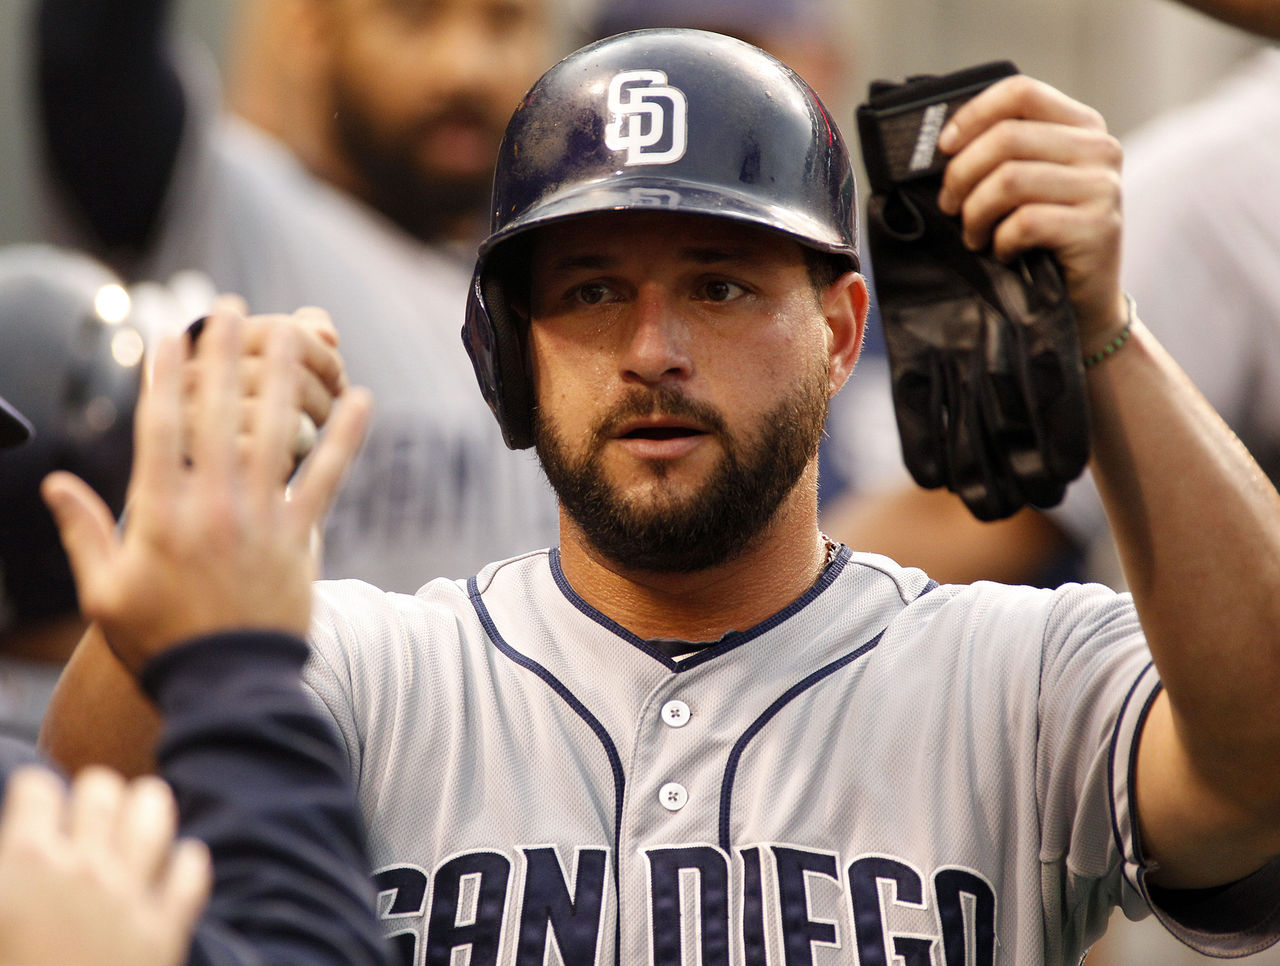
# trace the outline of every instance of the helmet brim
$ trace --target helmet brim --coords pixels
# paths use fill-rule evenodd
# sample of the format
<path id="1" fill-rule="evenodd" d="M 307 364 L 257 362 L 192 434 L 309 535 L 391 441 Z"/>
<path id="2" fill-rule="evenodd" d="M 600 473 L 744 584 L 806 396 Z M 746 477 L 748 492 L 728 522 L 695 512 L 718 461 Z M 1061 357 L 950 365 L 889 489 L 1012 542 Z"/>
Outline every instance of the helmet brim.
<path id="1" fill-rule="evenodd" d="M 596 182 L 578 183 L 548 194 L 539 203 L 486 239 L 479 252 L 482 259 L 506 241 L 536 229 L 574 218 L 613 212 L 636 211 L 704 215 L 746 223 L 790 236 L 801 245 L 848 259 L 851 270 L 859 270 L 857 252 L 828 225 L 790 206 L 764 204 L 756 197 L 717 186 L 709 187 L 677 179 L 664 179 L 647 172 L 637 177 L 616 176 Z"/>

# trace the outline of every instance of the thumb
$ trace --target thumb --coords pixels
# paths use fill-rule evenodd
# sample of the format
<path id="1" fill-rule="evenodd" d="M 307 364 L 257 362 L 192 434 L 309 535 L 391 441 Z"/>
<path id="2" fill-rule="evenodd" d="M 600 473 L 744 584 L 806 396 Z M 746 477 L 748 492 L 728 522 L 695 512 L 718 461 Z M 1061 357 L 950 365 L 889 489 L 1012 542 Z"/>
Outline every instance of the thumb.
<path id="1" fill-rule="evenodd" d="M 56 471 L 46 476 L 41 485 L 41 494 L 53 517 L 69 561 L 81 604 L 91 597 L 95 584 L 109 573 L 112 555 L 116 547 L 115 522 L 107 505 L 90 486 L 71 473 Z"/>

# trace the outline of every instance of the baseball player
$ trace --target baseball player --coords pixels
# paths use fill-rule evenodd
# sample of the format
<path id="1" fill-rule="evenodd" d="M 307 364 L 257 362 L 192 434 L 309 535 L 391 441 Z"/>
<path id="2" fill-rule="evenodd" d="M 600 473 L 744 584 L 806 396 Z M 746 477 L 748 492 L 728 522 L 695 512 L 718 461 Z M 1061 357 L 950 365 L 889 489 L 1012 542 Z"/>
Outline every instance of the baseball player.
<path id="1" fill-rule="evenodd" d="M 463 337 L 509 446 L 535 446 L 561 501 L 561 543 L 401 597 L 352 580 L 318 585 L 306 679 L 341 734 L 358 782 L 386 927 L 407 963 L 806 964 L 1077 963 L 1117 904 L 1136 917 L 1152 909 L 1185 941 L 1218 954 L 1241 954 L 1274 941 L 1280 729 L 1275 700 L 1280 500 L 1147 332 L 1118 288 L 1120 153 L 1095 112 L 1024 76 L 1001 81 L 960 109 L 940 136 L 950 161 L 940 204 L 963 217 L 968 240 L 1002 255 L 1044 245 L 1061 260 L 1089 365 L 1095 467 L 1130 566 L 1133 598 L 1099 587 L 936 586 L 926 574 L 825 540 L 816 523 L 816 453 L 826 404 L 855 366 L 868 302 L 854 243 L 854 184 L 848 156 L 829 114 L 797 75 L 752 46 L 701 31 L 665 29 L 621 34 L 582 49 L 546 73 L 515 111 L 496 167 L 493 232 L 480 251 Z"/>
<path id="2" fill-rule="evenodd" d="M 62 666 L 83 633 L 72 576 L 54 524 L 38 493 L 39 480 L 56 468 L 72 471 L 96 490 L 115 514 L 123 508 L 132 451 L 132 417 L 139 389 L 143 338 L 138 317 L 118 276 L 83 253 L 40 244 L 0 246 L 0 390 L 31 423 L 35 435 L 21 449 L 5 453 L 0 470 L 0 732 L 33 743 L 48 700 Z"/>

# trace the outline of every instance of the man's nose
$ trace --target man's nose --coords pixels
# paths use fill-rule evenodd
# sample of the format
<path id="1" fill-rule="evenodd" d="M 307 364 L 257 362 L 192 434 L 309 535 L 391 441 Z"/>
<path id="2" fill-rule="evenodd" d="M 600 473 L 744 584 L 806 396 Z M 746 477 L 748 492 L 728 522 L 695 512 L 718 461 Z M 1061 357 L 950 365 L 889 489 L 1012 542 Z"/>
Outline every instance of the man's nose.
<path id="1" fill-rule="evenodd" d="M 624 379 L 651 385 L 688 378 L 693 372 L 692 359 L 689 350 L 689 327 L 687 321 L 678 310 L 669 294 L 658 286 L 641 286 L 632 307 L 632 317 L 627 333 L 627 342 L 621 362 Z"/>

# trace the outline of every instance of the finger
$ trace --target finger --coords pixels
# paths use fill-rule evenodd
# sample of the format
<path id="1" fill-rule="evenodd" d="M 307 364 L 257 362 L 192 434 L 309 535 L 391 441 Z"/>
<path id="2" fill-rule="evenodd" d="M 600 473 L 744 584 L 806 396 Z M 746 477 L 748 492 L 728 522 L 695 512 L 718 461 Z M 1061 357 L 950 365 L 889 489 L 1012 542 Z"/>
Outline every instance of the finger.
<path id="1" fill-rule="evenodd" d="M 277 497 L 284 477 L 281 472 L 281 459 L 294 450 L 299 423 L 296 405 L 300 372 L 296 364 L 302 334 L 290 327 L 277 327 L 272 329 L 260 360 L 261 382 L 255 408 L 254 424 L 249 433 L 249 471 L 253 486 L 253 494 L 262 509 Z"/>
<path id="2" fill-rule="evenodd" d="M 945 126 L 939 138 L 938 148 L 945 153 L 955 156 L 976 138 L 1000 121 L 1011 118 L 1036 120 L 1105 131 L 1105 121 L 1100 113 L 1091 107 L 1073 99 L 1050 85 L 1025 75 L 1015 75 L 998 81 L 959 107 Z"/>
<path id="3" fill-rule="evenodd" d="M 180 927 L 184 934 L 191 931 L 209 899 L 213 883 L 213 868 L 209 851 L 205 844 L 195 839 L 182 839 L 176 843 L 158 884 L 158 897 L 166 919 Z"/>
<path id="4" fill-rule="evenodd" d="M 310 370 L 297 365 L 299 373 L 296 405 L 318 426 L 323 426 L 328 420 L 335 396 Z M 240 364 L 239 389 L 241 401 L 253 401 L 259 393 L 263 374 L 263 359 L 259 357 L 243 358 Z M 197 360 L 185 364 L 183 375 L 187 426 L 199 408 L 198 388 L 203 378 L 204 367 Z M 241 431 L 247 430 L 251 424 L 241 419 Z M 248 415 L 252 410 L 246 406 L 243 414 Z"/>
<path id="5" fill-rule="evenodd" d="M 323 343 L 335 349 L 339 346 L 339 334 L 328 312 L 321 308 L 314 306 L 304 306 L 294 312 L 293 317 L 304 329 L 312 334 Z"/>
<path id="6" fill-rule="evenodd" d="M 327 422 L 337 391 L 325 384 L 303 360 L 302 356 L 306 351 L 306 337 L 292 329 L 296 341 L 295 366 L 298 370 L 296 403 L 312 420 L 318 426 L 322 426 Z M 264 356 L 243 359 L 242 393 L 247 397 L 258 394 L 263 377 Z"/>
<path id="7" fill-rule="evenodd" d="M 1032 248 L 1050 248 L 1062 268 L 1083 344 L 1092 344 L 1099 332 L 1113 332 L 1123 324 L 1128 310 L 1120 284 L 1119 253 L 1121 242 L 1121 219 L 1118 210 L 1097 211 L 1094 206 L 1024 205 L 1002 222 L 996 229 L 992 244 L 995 257 L 1009 259 Z"/>
<path id="8" fill-rule="evenodd" d="M 87 614 L 95 614 L 100 581 L 110 578 L 113 568 L 113 556 L 117 548 L 115 522 L 110 510 L 98 494 L 80 479 L 64 470 L 49 474 L 42 482 L 40 492 L 53 518 L 69 563 L 81 608 Z"/>
<path id="9" fill-rule="evenodd" d="M 180 337 L 160 339 L 154 352 L 151 378 L 140 394 L 134 425 L 134 462 L 131 476 L 130 497 L 138 497 L 147 508 L 156 494 L 171 494 L 176 487 L 183 471 L 182 392 L 183 359 L 187 348 Z"/>
<path id="10" fill-rule="evenodd" d="M 1101 253 L 1109 253 L 1118 248 L 1120 243 L 1121 220 L 1118 212 L 1109 219 L 1103 214 L 1097 213 L 1093 205 L 1024 204 L 998 224 L 992 236 L 993 255 L 1006 262 L 1033 248 L 1046 248 L 1059 254 L 1059 261 L 1065 269 L 1070 269 L 1072 260 L 1070 253 L 1091 250 Z"/>
<path id="11" fill-rule="evenodd" d="M 211 314 L 229 314 L 241 318 L 247 317 L 249 311 L 247 302 L 241 295 L 234 293 L 221 293 L 213 300 L 210 310 Z"/>
<path id="12" fill-rule="evenodd" d="M 115 833 L 122 863 L 141 881 L 154 881 L 164 868 L 176 833 L 177 823 L 177 811 L 172 792 L 167 784 L 157 777 L 143 776 L 130 782 L 124 793 Z"/>
<path id="13" fill-rule="evenodd" d="M 373 399 L 371 393 L 363 387 L 351 387 L 340 397 L 332 419 L 317 447 L 303 464 L 301 473 L 290 491 L 290 500 L 298 524 L 307 528 L 320 522 L 335 496 L 348 469 L 358 453 L 367 431 L 372 412 Z"/>
<path id="14" fill-rule="evenodd" d="M 108 851 L 112 850 L 116 822 L 124 797 L 124 781 L 116 772 L 101 766 L 88 766 L 77 774 L 72 784 L 68 814 L 70 838 L 82 847 Z"/>
<path id="15" fill-rule="evenodd" d="M 241 323 L 233 316 L 226 314 L 214 314 L 206 325 L 196 348 L 199 374 L 194 397 L 197 408 L 191 426 L 191 455 L 204 480 L 216 484 L 230 479 L 237 465 L 236 450 L 240 421 L 239 409 L 241 396 L 239 366 L 241 347 Z"/>
<path id="16" fill-rule="evenodd" d="M 319 434 L 314 420 L 304 411 L 294 409 L 293 416 L 293 432 L 288 437 L 289 442 L 278 452 L 276 478 L 280 481 L 287 479 L 301 460 L 305 458 L 314 446 Z M 243 398 L 239 406 L 240 413 L 237 443 L 237 465 L 247 467 L 255 448 L 254 438 L 266 407 L 260 397 Z M 196 417 L 200 407 L 193 401 L 187 404 L 184 410 L 188 426 Z"/>
<path id="17" fill-rule="evenodd" d="M 950 214 L 957 213 L 972 191 L 1010 163 L 1025 161 L 1080 167 L 1103 167 L 1119 170 L 1122 155 L 1118 141 L 1106 132 L 1038 121 L 1005 120 L 998 123 L 973 140 L 946 165 L 938 201 L 940 209 Z"/>
<path id="18" fill-rule="evenodd" d="M 971 248 L 980 249 L 988 244 L 996 224 L 1021 207 L 1031 205 L 1054 205 L 1070 207 L 1109 203 L 1119 206 L 1119 179 L 1116 173 L 1098 167 L 1080 168 L 1036 161 L 1007 162 L 977 185 L 965 199 L 962 209 L 964 240 Z"/>
<path id="19" fill-rule="evenodd" d="M 0 815 L 0 850 L 17 839 L 38 843 L 54 843 L 64 834 L 63 824 L 66 799 L 66 786 L 52 770 L 41 766 L 29 765 L 17 769 L 11 774 L 6 786 L 3 811 Z"/>
<path id="20" fill-rule="evenodd" d="M 251 316 L 247 321 L 244 350 L 246 357 L 262 355 L 272 330 L 282 326 L 289 328 L 302 336 L 300 358 L 302 365 L 310 372 L 329 395 L 338 395 L 346 385 L 345 367 L 336 348 L 337 335 L 327 314 L 319 308 L 305 308 L 290 316 L 280 315 Z"/>

